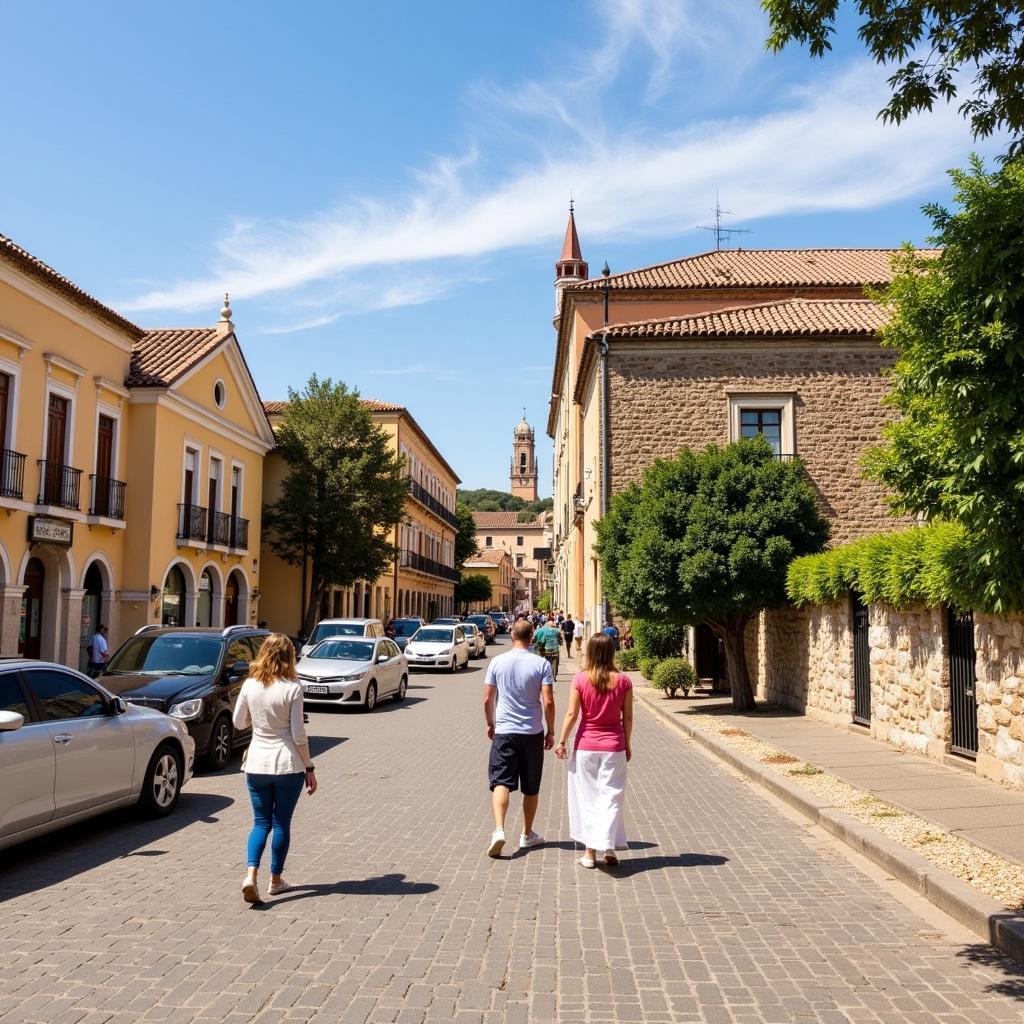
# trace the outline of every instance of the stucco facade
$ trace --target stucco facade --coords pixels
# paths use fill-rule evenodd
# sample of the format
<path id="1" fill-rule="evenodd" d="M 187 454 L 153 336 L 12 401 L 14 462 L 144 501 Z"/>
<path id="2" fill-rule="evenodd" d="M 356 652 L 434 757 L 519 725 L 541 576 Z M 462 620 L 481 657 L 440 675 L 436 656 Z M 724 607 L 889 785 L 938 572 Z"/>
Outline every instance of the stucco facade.
<path id="1" fill-rule="evenodd" d="M 549 514 L 531 516 L 524 522 L 519 522 L 519 512 L 475 512 L 473 516 L 476 526 L 476 542 L 479 551 L 502 550 L 510 555 L 516 576 L 521 580 L 520 586 L 513 589 L 512 604 L 523 603 L 533 607 L 546 579 L 547 553 L 551 547 Z"/>

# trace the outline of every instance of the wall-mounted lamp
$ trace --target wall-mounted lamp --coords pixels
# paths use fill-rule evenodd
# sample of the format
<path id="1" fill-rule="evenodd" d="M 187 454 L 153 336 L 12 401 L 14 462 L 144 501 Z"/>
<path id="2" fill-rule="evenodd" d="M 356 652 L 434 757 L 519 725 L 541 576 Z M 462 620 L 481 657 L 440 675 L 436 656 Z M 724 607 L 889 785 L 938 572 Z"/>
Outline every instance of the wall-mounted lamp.
<path id="1" fill-rule="evenodd" d="M 591 467 L 586 467 L 584 471 L 584 476 L 588 481 L 592 477 L 593 471 Z"/>
<path id="2" fill-rule="evenodd" d="M 155 585 L 151 585 L 150 590 L 150 600 L 156 600 L 160 593 L 160 589 Z"/>
<path id="3" fill-rule="evenodd" d="M 260 594 L 259 588 L 253 588 L 251 592 L 251 597 L 253 601 L 257 600 L 259 598 Z"/>

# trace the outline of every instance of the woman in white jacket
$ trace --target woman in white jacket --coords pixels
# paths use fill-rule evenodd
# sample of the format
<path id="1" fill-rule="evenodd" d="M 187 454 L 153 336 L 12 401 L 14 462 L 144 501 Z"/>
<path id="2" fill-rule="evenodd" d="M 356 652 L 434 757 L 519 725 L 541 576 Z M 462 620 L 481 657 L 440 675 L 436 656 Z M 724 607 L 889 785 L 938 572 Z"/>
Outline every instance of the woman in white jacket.
<path id="1" fill-rule="evenodd" d="M 252 727 L 252 737 L 243 765 L 254 815 L 254 822 L 247 844 L 247 873 L 242 890 L 245 902 L 261 903 L 257 882 L 258 869 L 269 836 L 273 833 L 271 848 L 271 880 L 267 891 L 270 896 L 290 890 L 282 875 L 290 843 L 291 819 L 304 785 L 310 795 L 316 792 L 317 783 L 304 726 L 303 693 L 296 674 L 294 648 L 290 639 L 280 633 L 266 637 L 241 689 L 232 717 L 236 728 Z"/>

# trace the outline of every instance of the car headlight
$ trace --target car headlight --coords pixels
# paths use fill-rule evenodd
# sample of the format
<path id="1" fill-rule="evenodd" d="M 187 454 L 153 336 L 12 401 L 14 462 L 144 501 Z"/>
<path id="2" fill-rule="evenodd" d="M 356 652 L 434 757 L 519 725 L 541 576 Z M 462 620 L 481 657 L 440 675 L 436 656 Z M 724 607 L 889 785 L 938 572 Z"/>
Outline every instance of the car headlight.
<path id="1" fill-rule="evenodd" d="M 203 703 L 202 699 L 191 699 L 172 705 L 167 712 L 169 716 L 183 720 L 193 720 L 199 717 L 203 709 Z"/>
<path id="2" fill-rule="evenodd" d="M 437 656 L 443 656 L 447 655 L 451 653 L 451 648 L 441 650 L 437 652 Z"/>
<path id="3" fill-rule="evenodd" d="M 350 682 L 360 680 L 365 674 L 365 672 L 357 672 L 340 676 L 338 679 L 343 682 Z"/>

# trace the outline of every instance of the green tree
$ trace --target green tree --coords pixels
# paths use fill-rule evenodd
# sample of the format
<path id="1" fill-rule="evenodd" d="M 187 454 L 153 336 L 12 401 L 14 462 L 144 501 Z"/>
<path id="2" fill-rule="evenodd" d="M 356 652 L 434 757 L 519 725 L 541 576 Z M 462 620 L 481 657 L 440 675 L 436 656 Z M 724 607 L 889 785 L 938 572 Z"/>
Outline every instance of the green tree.
<path id="1" fill-rule="evenodd" d="M 529 521 L 542 512 L 553 509 L 553 498 L 549 497 L 531 502 L 510 493 L 491 489 L 482 488 L 478 489 L 461 490 L 457 491 L 457 499 L 473 511 L 512 511 L 521 513 L 519 522 Z"/>
<path id="2" fill-rule="evenodd" d="M 471 604 L 490 601 L 493 591 L 492 583 L 484 574 L 471 574 L 461 579 L 455 586 L 455 600 L 461 607 L 466 608 Z"/>
<path id="3" fill-rule="evenodd" d="M 455 568 L 461 572 L 464 561 L 477 551 L 476 528 L 471 509 L 460 501 L 456 503 L 456 516 L 458 520 L 458 525 L 455 540 Z"/>
<path id="4" fill-rule="evenodd" d="M 309 601 L 303 612 L 302 633 L 308 636 L 314 627 L 322 595 L 328 586 L 349 586 L 360 580 L 375 580 L 387 569 L 397 552 L 390 539 L 403 516 L 408 484 L 401 461 L 392 448 L 387 434 L 374 424 L 369 411 L 362 406 L 357 392 L 329 378 L 321 380 L 314 374 L 300 393 L 289 388 L 289 400 L 276 436 L 278 448 L 289 469 L 279 499 L 263 509 L 263 525 L 273 551 L 288 563 L 308 571 Z"/>
<path id="5" fill-rule="evenodd" d="M 544 590 L 539 593 L 536 600 L 536 610 L 549 613 L 552 609 L 553 597 L 551 590 Z"/>
<path id="6" fill-rule="evenodd" d="M 976 158 L 969 171 L 952 171 L 959 211 L 951 212 L 937 205 L 924 207 L 935 228 L 935 243 L 943 248 L 939 258 L 923 259 L 907 247 L 897 260 L 895 277 L 882 298 L 894 311 L 882 334 L 883 342 L 898 350 L 889 401 L 902 415 L 884 433 L 885 446 L 867 453 L 866 470 L 897 493 L 891 502 L 895 512 L 962 524 L 966 532 L 966 545 L 978 552 L 962 572 L 976 575 L 983 606 L 1003 612 L 1024 608 L 1024 550 L 1020 541 L 1024 510 L 1024 264 L 1024 156 L 1007 160 L 995 174 L 987 174 Z"/>
<path id="7" fill-rule="evenodd" d="M 1020 0 L 857 0 L 855 5 L 860 19 L 858 35 L 877 64 L 899 65 L 888 79 L 893 94 L 879 116 L 897 124 L 916 111 L 931 110 L 937 100 L 948 101 L 957 96 L 961 68 L 973 71 L 973 94 L 960 104 L 960 113 L 969 119 L 976 139 L 1006 129 L 1012 136 L 1011 152 L 1019 150 L 1024 134 L 1024 11 Z M 840 0 L 762 0 L 762 6 L 769 16 L 770 34 L 766 45 L 777 52 L 791 42 L 807 44 L 813 57 L 822 57 L 832 46 Z"/>
<path id="8" fill-rule="evenodd" d="M 759 610 L 786 602 L 786 569 L 794 557 L 820 551 L 828 537 L 828 525 L 818 510 L 815 495 L 799 462 L 779 460 L 765 439 L 754 437 L 722 447 L 713 445 L 699 452 L 683 450 L 676 459 L 654 461 L 639 483 L 614 496 L 609 513 L 598 522 L 596 551 L 601 560 L 605 590 L 615 606 L 627 616 L 683 625 L 705 622 L 724 643 L 734 709 L 745 711 L 755 707 L 744 650 L 744 629 Z"/>

